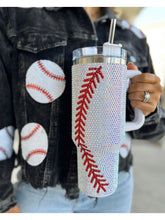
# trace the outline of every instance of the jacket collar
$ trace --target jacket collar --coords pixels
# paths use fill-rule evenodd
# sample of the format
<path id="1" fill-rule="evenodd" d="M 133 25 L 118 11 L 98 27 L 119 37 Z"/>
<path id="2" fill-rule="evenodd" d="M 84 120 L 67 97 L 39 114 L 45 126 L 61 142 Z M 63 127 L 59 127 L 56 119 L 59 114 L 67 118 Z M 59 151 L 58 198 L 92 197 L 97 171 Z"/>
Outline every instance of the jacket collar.
<path id="1" fill-rule="evenodd" d="M 113 18 L 116 18 L 115 14 L 108 8 L 107 7 L 103 7 L 101 8 L 102 12 L 102 15 L 97 21 L 101 20 L 105 18 L 106 19 L 107 18 L 111 18 L 109 19 Z M 62 9 L 63 8 L 65 7 L 45 7 L 44 6 L 45 10 L 50 11 L 58 11 Z"/>
<path id="2" fill-rule="evenodd" d="M 64 7 L 44 7 L 45 10 L 50 11 L 58 11 Z"/>
<path id="3" fill-rule="evenodd" d="M 116 18 L 115 14 L 108 8 L 107 7 L 103 7 L 101 8 L 102 14 L 102 16 L 100 17 L 95 21 L 96 23 L 101 21 L 109 19 Z"/>

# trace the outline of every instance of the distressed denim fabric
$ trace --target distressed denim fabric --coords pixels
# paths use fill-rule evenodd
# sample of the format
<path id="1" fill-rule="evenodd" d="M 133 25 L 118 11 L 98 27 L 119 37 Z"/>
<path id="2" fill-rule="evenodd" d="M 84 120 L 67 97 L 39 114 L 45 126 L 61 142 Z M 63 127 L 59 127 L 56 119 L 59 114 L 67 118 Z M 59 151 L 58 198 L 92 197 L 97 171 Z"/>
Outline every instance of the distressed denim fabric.
<path id="1" fill-rule="evenodd" d="M 118 181 L 118 186 L 116 190 L 112 195 L 105 197 L 99 198 L 95 198 L 89 197 L 80 191 L 79 198 L 71 200 L 65 197 L 65 189 L 62 189 L 60 185 L 58 185 L 55 187 L 49 187 L 42 189 L 35 189 L 29 184 L 23 183 L 25 182 L 20 182 L 15 185 L 15 192 L 18 203 L 21 213 L 130 213 L 131 211 L 133 192 L 133 171 L 131 166 L 130 171 L 120 171 Z"/>
<path id="2" fill-rule="evenodd" d="M 98 45 L 102 45 L 108 38 L 110 22 L 110 18 L 114 17 L 113 13 L 105 8 L 103 8 L 103 16 L 93 23 L 83 8 L 9 8 L 0 8 L 0 102 L 1 106 L 0 111 L 0 129 L 6 126 L 12 125 L 17 128 L 20 134 L 24 126 L 29 123 L 35 122 L 43 126 L 48 137 L 48 151 L 46 156 L 42 163 L 37 166 L 31 166 L 26 162 L 22 156 L 22 150 L 20 144 L 17 159 L 21 165 L 23 182 L 30 183 L 34 188 L 42 188 L 59 184 L 66 189 L 66 196 L 71 199 L 77 198 L 79 194 L 77 179 L 77 159 L 76 148 L 73 143 L 71 137 L 71 79 L 72 51 L 77 48 Z M 26 91 L 25 82 L 26 74 L 30 66 L 38 60 L 49 60 L 57 64 L 64 71 L 66 80 L 66 87 L 64 93 L 57 99 L 53 102 L 46 104 L 42 104 L 35 101 Z M 123 47 L 128 51 L 128 62 L 133 61 L 142 72 L 154 72 L 145 37 L 140 38 L 130 29 L 122 25 L 122 21 L 118 19 L 116 28 L 115 43 L 122 43 Z M 165 128 L 164 124 L 164 114 L 163 110 L 157 109 L 157 111 L 147 118 L 147 123 L 140 130 L 130 133 L 132 137 L 148 139 L 148 137 L 154 140 L 163 136 Z M 9 169 L 11 162 L 7 161 L 0 161 L 0 169 L 1 173 L 0 178 L 0 211 L 6 210 L 17 202 L 13 199 L 12 188 L 9 176 L 6 177 L 7 170 L 11 176 L 12 169 Z M 132 155 L 130 151 L 126 158 L 120 158 L 119 172 L 123 170 L 128 171 L 132 163 Z M 127 99 L 127 120 L 130 120 L 133 113 Z M 151 116 L 151 125 L 149 122 Z M 2 169 L 5 165 L 6 169 Z M 11 190 L 8 190 L 9 185 Z M 4 203 L 5 199 L 8 202 Z M 153 126 L 152 130 L 149 128 Z"/>

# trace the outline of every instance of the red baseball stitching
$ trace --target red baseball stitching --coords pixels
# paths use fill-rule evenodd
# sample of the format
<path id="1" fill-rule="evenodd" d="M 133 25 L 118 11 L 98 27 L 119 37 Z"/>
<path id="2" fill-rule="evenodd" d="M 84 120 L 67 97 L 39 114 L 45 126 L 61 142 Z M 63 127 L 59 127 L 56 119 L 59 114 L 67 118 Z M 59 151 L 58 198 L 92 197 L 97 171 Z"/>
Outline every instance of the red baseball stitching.
<path id="1" fill-rule="evenodd" d="M 8 127 L 5 127 L 6 132 L 11 139 L 13 140 L 14 139 L 14 135 L 13 135 L 9 132 Z"/>
<path id="2" fill-rule="evenodd" d="M 83 165 L 86 166 L 86 172 L 88 172 L 88 177 L 92 177 L 90 182 L 94 184 L 93 187 L 96 188 L 97 186 L 97 193 L 99 193 L 101 189 L 105 192 L 107 192 L 106 191 L 105 187 L 109 185 L 104 178 L 103 175 L 100 175 L 101 171 L 99 170 L 95 160 L 94 160 L 90 150 L 89 150 L 85 144 L 85 139 L 84 141 L 85 133 L 84 135 L 85 129 L 85 123 L 87 112 L 88 108 L 89 110 L 90 99 L 92 99 L 92 94 L 94 94 L 94 89 L 98 88 L 97 87 L 97 83 L 100 83 L 100 78 L 103 79 L 104 77 L 101 71 L 102 67 L 102 66 L 97 67 L 99 68 L 89 68 L 89 71 L 93 71 L 86 74 L 87 78 L 84 79 L 84 83 L 81 87 L 80 94 L 78 98 L 79 100 L 77 103 L 78 107 L 76 109 L 77 112 L 76 117 L 75 124 L 76 122 L 75 131 L 75 139 L 78 143 L 78 147 L 81 147 L 80 152 L 82 152 L 82 159 L 85 159 Z"/>
<path id="3" fill-rule="evenodd" d="M 32 84 L 28 84 L 27 83 L 26 88 L 35 89 L 42 93 L 48 98 L 49 102 L 52 102 L 53 100 L 52 96 L 48 93 L 49 92 L 37 85 Z"/>
<path id="4" fill-rule="evenodd" d="M 36 133 L 40 127 L 39 123 L 37 126 L 36 124 L 36 126 L 31 132 L 31 133 L 25 136 L 21 137 L 21 140 L 27 140 L 28 139 Z"/>
<path id="5" fill-rule="evenodd" d="M 90 182 L 94 184 L 93 188 L 94 187 L 95 189 L 97 185 L 97 193 L 99 193 L 101 188 L 105 193 L 106 191 L 105 187 L 109 185 L 110 184 L 106 183 L 106 179 L 104 179 L 104 176 L 99 174 L 101 171 L 99 170 L 97 164 L 96 166 L 96 161 L 92 159 L 93 157 L 94 156 L 90 153 L 91 151 L 83 144 L 79 144 L 79 147 L 81 147 L 81 150 L 79 151 L 83 152 L 82 157 L 82 159 L 85 159 L 83 165 L 86 166 L 86 172 L 88 172 L 89 170 L 88 177 L 92 177 Z M 95 183 L 94 181 L 95 179 Z"/>
<path id="6" fill-rule="evenodd" d="M 59 76 L 53 73 L 52 73 L 46 69 L 44 65 L 41 61 L 37 61 L 37 63 L 39 66 L 39 67 L 43 73 L 47 75 L 49 77 L 53 79 L 55 79 L 61 81 L 65 81 L 65 77 Z"/>
<path id="7" fill-rule="evenodd" d="M 126 152 L 129 152 L 129 149 L 127 145 L 125 144 L 123 144 L 123 146 L 122 144 L 120 148 L 124 148 L 128 151 Z"/>
<path id="8" fill-rule="evenodd" d="M 4 154 L 6 158 L 9 158 L 7 153 L 2 146 L 1 148 L 0 146 L 0 151 L 4 153 L 2 154 Z"/>
<path id="9" fill-rule="evenodd" d="M 41 154 L 46 155 L 46 151 L 42 149 L 37 149 L 32 151 L 27 155 L 26 160 L 27 162 L 31 156 L 35 154 Z"/>

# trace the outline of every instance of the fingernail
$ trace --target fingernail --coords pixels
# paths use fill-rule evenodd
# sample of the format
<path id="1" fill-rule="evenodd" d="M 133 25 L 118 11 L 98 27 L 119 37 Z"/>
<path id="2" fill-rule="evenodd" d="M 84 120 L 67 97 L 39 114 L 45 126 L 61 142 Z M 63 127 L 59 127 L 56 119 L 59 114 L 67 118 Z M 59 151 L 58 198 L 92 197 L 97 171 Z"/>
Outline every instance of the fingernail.
<path id="1" fill-rule="evenodd" d="M 126 65 L 132 64 L 134 63 L 130 62 Z"/>

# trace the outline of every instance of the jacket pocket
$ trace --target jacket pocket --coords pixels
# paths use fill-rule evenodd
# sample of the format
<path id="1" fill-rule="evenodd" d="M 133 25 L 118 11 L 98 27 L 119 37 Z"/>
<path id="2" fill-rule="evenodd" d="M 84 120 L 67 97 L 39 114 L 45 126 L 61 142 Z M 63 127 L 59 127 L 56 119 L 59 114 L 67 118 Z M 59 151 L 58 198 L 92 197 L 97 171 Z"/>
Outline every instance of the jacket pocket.
<path id="1" fill-rule="evenodd" d="M 17 47 L 20 50 L 27 51 L 33 53 L 38 53 L 45 50 L 60 47 L 65 47 L 67 44 L 67 40 L 64 38 L 62 38 L 59 36 L 52 35 L 48 34 L 33 33 L 29 34 L 22 34 L 19 38 L 18 36 Z"/>
<path id="2" fill-rule="evenodd" d="M 49 34 L 31 33 L 25 33 L 18 37 L 17 44 L 16 44 L 18 52 L 18 60 L 21 65 L 22 63 L 21 67 L 25 66 L 25 68 L 27 68 L 29 64 L 37 60 L 42 59 L 50 60 L 56 63 L 61 66 L 62 69 L 64 65 L 65 49 L 67 44 L 67 40 L 63 37 Z M 22 68 L 21 71 L 22 73 Z"/>

